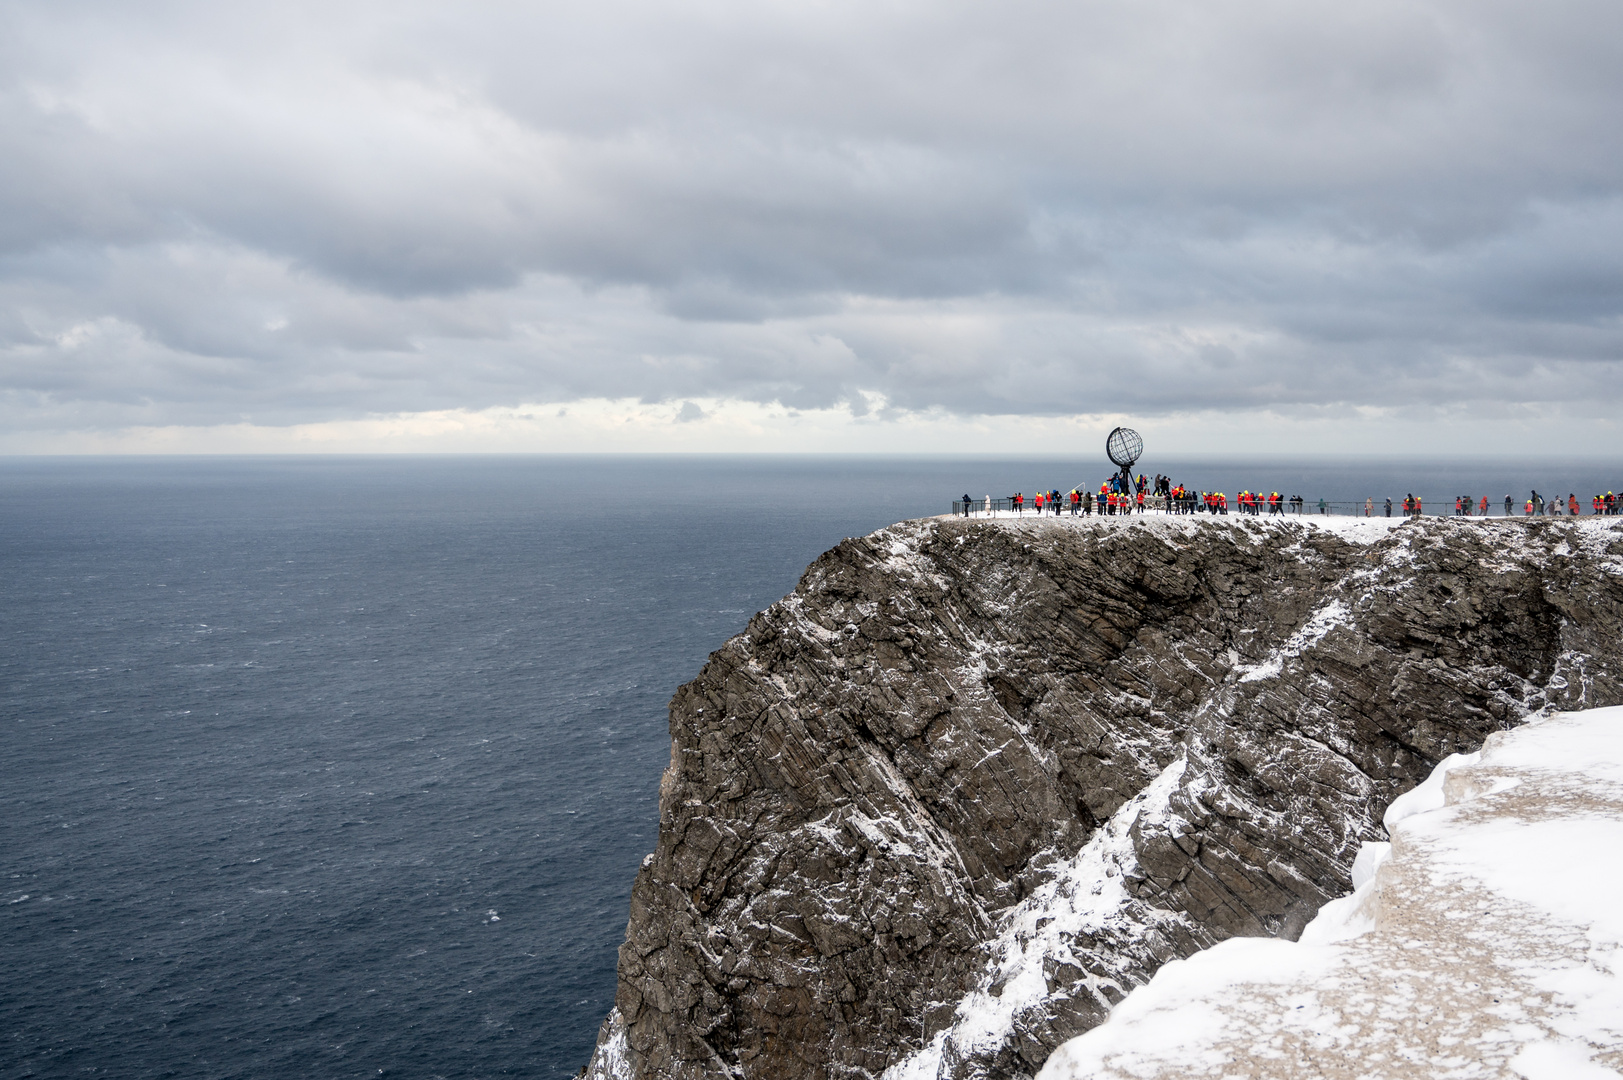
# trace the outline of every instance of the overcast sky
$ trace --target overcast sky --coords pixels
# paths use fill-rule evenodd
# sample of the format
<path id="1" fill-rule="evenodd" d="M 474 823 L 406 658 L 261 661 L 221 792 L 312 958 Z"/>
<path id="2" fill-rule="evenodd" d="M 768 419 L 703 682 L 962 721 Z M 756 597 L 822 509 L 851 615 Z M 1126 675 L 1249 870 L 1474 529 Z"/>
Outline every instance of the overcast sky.
<path id="1" fill-rule="evenodd" d="M 95 450 L 492 449 L 1057 449 L 1125 418 L 1167 447 L 1605 452 L 1623 447 L 1623 5 L 1614 0 L 1070 0 L 1063 2 L 620 2 L 0 2 L 0 452 Z"/>

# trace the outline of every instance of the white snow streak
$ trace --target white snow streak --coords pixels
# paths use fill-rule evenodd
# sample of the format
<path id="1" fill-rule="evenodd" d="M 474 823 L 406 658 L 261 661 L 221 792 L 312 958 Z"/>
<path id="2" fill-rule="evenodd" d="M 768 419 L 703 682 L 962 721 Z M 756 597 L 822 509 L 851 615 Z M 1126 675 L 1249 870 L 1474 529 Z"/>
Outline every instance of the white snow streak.
<path id="1" fill-rule="evenodd" d="M 1338 599 L 1331 601 L 1315 611 L 1303 625 L 1279 648 L 1273 651 L 1268 659 L 1257 665 L 1242 665 L 1235 668 L 1242 682 L 1250 682 L 1276 676 L 1281 673 L 1285 660 L 1294 658 L 1323 639 L 1332 629 L 1350 623 L 1352 614 L 1346 603 Z"/>
<path id="2" fill-rule="evenodd" d="M 1181 757 L 1117 812 L 1056 875 L 1003 917 L 998 935 L 989 945 L 990 961 L 976 988 L 958 1003 L 954 1022 L 918 1053 L 894 1065 L 884 1074 L 885 1080 L 935 1080 L 948 1038 L 963 1052 L 995 1048 L 1013 1033 L 1015 1019 L 1023 1009 L 1041 1002 L 1049 993 L 1043 965 L 1045 958 L 1075 963 L 1066 939 L 1079 932 L 1095 932 L 1122 918 L 1131 898 L 1122 883 L 1124 871 L 1137 867 L 1129 831 L 1138 817 L 1165 814 L 1169 797 L 1176 787 L 1187 763 Z"/>

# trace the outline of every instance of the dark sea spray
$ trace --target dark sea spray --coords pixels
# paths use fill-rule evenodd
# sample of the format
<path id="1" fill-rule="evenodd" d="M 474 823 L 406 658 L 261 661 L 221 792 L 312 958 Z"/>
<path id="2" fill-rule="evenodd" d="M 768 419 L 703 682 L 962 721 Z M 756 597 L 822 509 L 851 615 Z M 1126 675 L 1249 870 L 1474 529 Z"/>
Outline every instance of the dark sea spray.
<path id="1" fill-rule="evenodd" d="M 901 518 L 945 511 L 953 498 L 1098 482 L 1103 461 L 537 457 L 0 461 L 0 890 L 6 975 L 0 987 L 0 1069 L 6 1076 L 307 1077 L 569 1075 L 584 1062 L 611 997 L 631 878 L 655 840 L 657 780 L 669 754 L 664 703 L 716 646 L 792 585 L 808 561 L 837 541 Z M 1432 508 L 1458 494 L 1579 493 L 1618 487 L 1619 470 L 1586 464 L 1145 463 L 1201 487 L 1245 487 L 1345 500 L 1423 492 Z"/>

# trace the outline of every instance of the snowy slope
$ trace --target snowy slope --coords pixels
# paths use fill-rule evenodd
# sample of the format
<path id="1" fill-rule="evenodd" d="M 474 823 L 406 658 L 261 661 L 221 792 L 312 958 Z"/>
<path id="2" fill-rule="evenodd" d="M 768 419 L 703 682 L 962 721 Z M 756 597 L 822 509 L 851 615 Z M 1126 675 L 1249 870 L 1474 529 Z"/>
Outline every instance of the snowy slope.
<path id="1" fill-rule="evenodd" d="M 1237 937 L 1163 969 L 1115 1007 L 1108 1022 L 1065 1044 L 1050 1057 L 1038 1079 L 1202 1077 L 1524 1077 L 1528 1080 L 1578 1080 L 1623 1074 L 1623 745 L 1623 706 L 1557 715 L 1490 738 L 1479 754 L 1454 756 L 1440 765 L 1428 783 L 1393 803 L 1386 818 L 1393 842 L 1368 845 L 1355 871 L 1356 893 L 1326 906 L 1297 942 Z"/>

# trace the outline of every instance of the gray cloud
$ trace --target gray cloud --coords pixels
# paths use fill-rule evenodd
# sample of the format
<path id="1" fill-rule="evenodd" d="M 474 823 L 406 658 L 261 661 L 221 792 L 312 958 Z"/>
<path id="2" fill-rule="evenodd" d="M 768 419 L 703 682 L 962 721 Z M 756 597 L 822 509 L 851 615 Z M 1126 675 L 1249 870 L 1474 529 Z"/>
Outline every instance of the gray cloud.
<path id="1" fill-rule="evenodd" d="M 893 408 L 1046 413 L 1538 401 L 1584 409 L 1623 390 L 1623 127 L 1623 9 L 1605 2 L 1174 2 L 768 5 L 434 5 L 0 3 L 0 416 L 15 426 L 301 421 L 389 411 L 618 395 L 660 402 L 732 396 L 809 408 L 884 395 Z"/>

